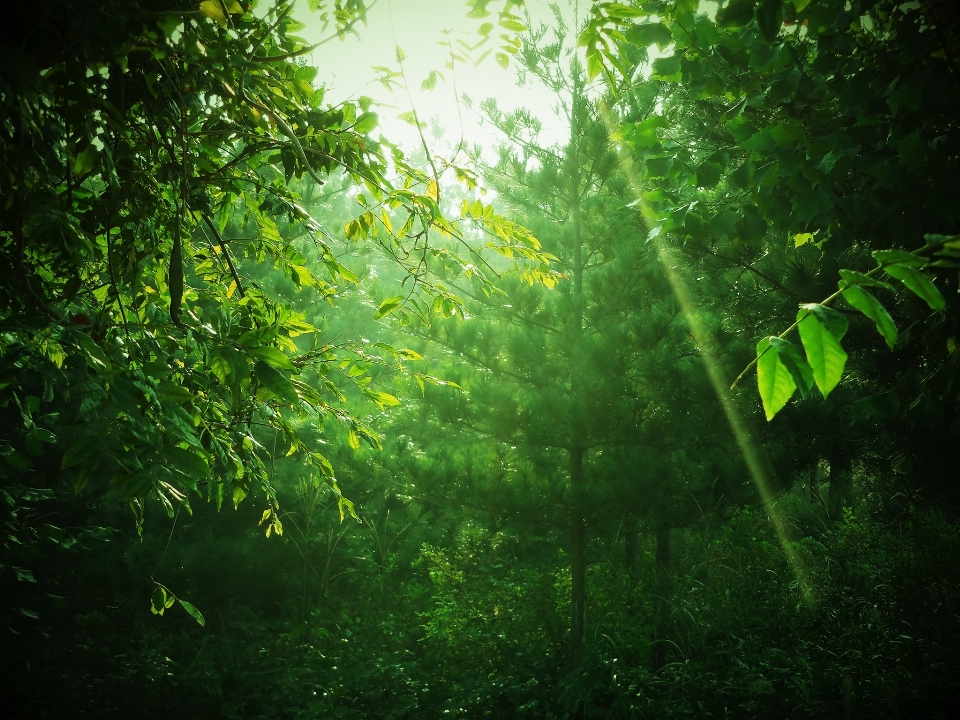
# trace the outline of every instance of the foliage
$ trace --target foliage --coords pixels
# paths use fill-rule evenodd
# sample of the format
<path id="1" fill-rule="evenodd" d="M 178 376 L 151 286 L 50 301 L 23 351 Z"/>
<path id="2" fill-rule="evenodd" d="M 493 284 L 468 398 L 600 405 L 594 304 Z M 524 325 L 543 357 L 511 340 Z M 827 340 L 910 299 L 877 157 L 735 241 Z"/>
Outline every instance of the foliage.
<path id="1" fill-rule="evenodd" d="M 795 323 L 777 337 L 760 340 L 756 360 L 760 393 L 769 421 L 797 391 L 806 396 L 814 383 L 826 398 L 843 375 L 846 354 L 840 344 L 845 328 L 826 307 L 839 298 L 874 322 L 891 350 L 909 343 L 910 333 L 899 343 L 895 319 L 874 293 L 895 288 L 878 277 L 881 272 L 925 302 L 937 314 L 947 309 L 957 248 L 957 207 L 944 194 L 955 174 L 957 85 L 951 50 L 953 28 L 946 10 L 934 20 L 915 3 L 876 2 L 797 2 L 733 0 L 718 11 L 715 20 L 697 13 L 697 2 L 644 2 L 628 10 L 614 3 L 597 3 L 591 22 L 581 36 L 592 75 L 622 71 L 623 46 L 655 44 L 673 52 L 652 62 L 652 79 L 679 84 L 690 100 L 714 117 L 719 125 L 695 144 L 678 143 L 671 134 L 669 113 L 622 128 L 621 137 L 644 161 L 645 176 L 659 188 L 645 192 L 643 209 L 662 232 L 689 244 L 715 249 L 724 240 L 751 265 L 772 247 L 816 245 L 827 262 L 843 262 L 838 290 L 816 304 L 803 305 Z M 897 300 L 899 313 L 928 335 L 926 362 L 942 364 L 954 320 L 920 312 L 907 300 Z M 785 337 L 798 327 L 805 356 Z"/>

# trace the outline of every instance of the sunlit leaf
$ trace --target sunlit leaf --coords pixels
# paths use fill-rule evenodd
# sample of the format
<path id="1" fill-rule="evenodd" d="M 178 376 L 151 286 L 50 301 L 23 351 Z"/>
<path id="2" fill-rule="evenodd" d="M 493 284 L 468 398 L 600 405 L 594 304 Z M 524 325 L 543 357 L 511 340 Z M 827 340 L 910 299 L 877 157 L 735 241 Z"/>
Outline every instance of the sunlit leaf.
<path id="1" fill-rule="evenodd" d="M 785 406 L 796 390 L 796 385 L 790 372 L 781 360 L 778 352 L 772 347 L 770 342 L 771 338 L 765 338 L 757 345 L 757 370 L 758 386 L 767 421 L 769 421 Z"/>
<path id="2" fill-rule="evenodd" d="M 891 276 L 901 281 L 903 285 L 923 300 L 935 311 L 941 311 L 945 309 L 946 302 L 944 297 L 928 276 L 919 270 L 906 265 L 894 264 L 884 266 L 884 271 Z"/>
<path id="3" fill-rule="evenodd" d="M 838 313 L 820 305 L 802 307 L 798 313 L 799 325 L 798 329 L 809 365 L 812 369 L 814 379 L 823 396 L 827 397 L 839 382 L 842 377 L 848 356 L 839 342 L 846 330 L 846 319 Z M 823 322 L 823 318 L 828 318 L 827 323 Z"/>
<path id="4" fill-rule="evenodd" d="M 885 340 L 889 348 L 893 350 L 898 334 L 896 326 L 888 311 L 872 294 L 858 286 L 848 286 L 843 288 L 843 297 L 852 306 L 864 314 L 874 322 L 878 330 Z"/>
<path id="5" fill-rule="evenodd" d="M 374 316 L 374 319 L 379 319 L 389 314 L 402 305 L 405 299 L 405 296 L 394 296 L 381 302 Z"/>
<path id="6" fill-rule="evenodd" d="M 199 625 L 205 626 L 205 621 L 203 616 L 195 606 L 184 600 L 177 598 L 177 600 L 183 608 L 185 610 L 194 618 Z"/>

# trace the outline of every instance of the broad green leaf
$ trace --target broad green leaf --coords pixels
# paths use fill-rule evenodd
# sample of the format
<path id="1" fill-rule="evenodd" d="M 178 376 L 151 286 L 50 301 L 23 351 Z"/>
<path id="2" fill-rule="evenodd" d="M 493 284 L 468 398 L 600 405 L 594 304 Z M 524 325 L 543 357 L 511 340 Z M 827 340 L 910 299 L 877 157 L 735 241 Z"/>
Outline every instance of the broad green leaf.
<path id="1" fill-rule="evenodd" d="M 757 368 L 758 386 L 767 421 L 770 421 L 789 401 L 796 389 L 796 385 L 790 372 L 780 359 L 779 354 L 771 347 L 770 338 L 765 338 L 757 345 Z"/>
<path id="2" fill-rule="evenodd" d="M 846 285 L 856 285 L 874 287 L 878 287 L 893 291 L 893 286 L 883 281 L 871 277 L 865 274 L 855 271 L 841 269 L 839 273 Z"/>
<path id="3" fill-rule="evenodd" d="M 778 337 L 770 337 L 769 341 L 772 348 L 777 354 L 781 362 L 788 370 L 802 397 L 808 394 L 814 383 L 813 371 L 807 362 L 800 354 L 793 344 L 786 340 Z"/>
<path id="4" fill-rule="evenodd" d="M 151 613 L 158 615 L 163 615 L 164 611 L 172 606 L 176 601 L 175 596 L 167 592 L 167 590 L 161 586 L 157 585 L 151 597 Z"/>
<path id="5" fill-rule="evenodd" d="M 795 248 L 798 248 L 808 243 L 813 242 L 815 236 L 811 233 L 800 233 L 794 235 L 793 238 L 795 242 Z"/>
<path id="6" fill-rule="evenodd" d="M 894 322 L 886 308 L 870 293 L 858 286 L 848 286 L 843 288 L 843 297 L 849 304 L 864 314 L 874 322 L 878 331 L 884 338 L 889 348 L 893 351 L 898 332 Z"/>
<path id="7" fill-rule="evenodd" d="M 61 464 L 61 469 L 67 469 L 83 462 L 95 454 L 100 447 L 101 441 L 99 437 L 94 436 L 92 437 L 82 437 L 74 440 L 68 448 L 63 457 Z"/>
<path id="8" fill-rule="evenodd" d="M 378 117 L 377 113 L 371 112 L 365 112 L 358 117 L 353 127 L 354 132 L 363 135 L 367 134 L 378 126 Z M 431 73 L 431 77 L 435 75 L 435 73 Z M 435 83 L 435 76 L 434 78 L 434 85 Z"/>
<path id="9" fill-rule="evenodd" d="M 598 76 L 603 69 L 603 60 L 600 52 L 595 48 L 589 48 L 587 52 L 587 70 L 588 78 L 591 80 Z"/>
<path id="10" fill-rule="evenodd" d="M 939 290 L 926 274 L 917 269 L 906 265 L 894 264 L 883 267 L 885 272 L 899 280 L 910 290 L 922 299 L 934 310 L 943 311 L 945 307 L 945 299 Z"/>
<path id="11" fill-rule="evenodd" d="M 379 319 L 389 314 L 397 308 L 404 302 L 405 298 L 404 296 L 394 296 L 381 302 L 374 316 L 374 319 Z"/>
<path id="12" fill-rule="evenodd" d="M 280 399 L 291 403 L 295 403 L 299 401 L 299 397 L 290 379 L 285 375 L 262 360 L 256 363 L 254 369 L 255 374 L 262 387 L 269 391 Z"/>
<path id="13" fill-rule="evenodd" d="M 705 161 L 698 166 L 696 171 L 697 183 L 698 187 L 707 188 L 714 188 L 718 183 L 722 173 L 722 167 L 719 162 Z"/>
<path id="14" fill-rule="evenodd" d="M 529 28 L 525 25 L 515 20 L 509 19 L 503 19 L 498 24 L 499 26 L 511 31 L 519 33 L 522 32 L 526 32 Z"/>
<path id="15" fill-rule="evenodd" d="M 799 332 L 808 363 L 812 370 L 814 381 L 826 399 L 842 378 L 847 356 L 839 341 L 846 329 L 845 326 L 839 336 L 823 323 L 818 315 L 808 309 L 801 308 L 798 314 L 799 324 Z M 841 317 L 844 326 L 846 321 Z"/>
<path id="16" fill-rule="evenodd" d="M 178 598 L 176 599 L 180 604 L 201 626 L 205 626 L 205 621 L 201 613 L 195 606 L 188 602 Z"/>
<path id="17" fill-rule="evenodd" d="M 716 21 L 719 26 L 724 27 L 742 27 L 750 23 L 754 16 L 754 8 L 756 4 L 756 0 L 730 0 L 727 4 L 716 13 Z"/>
<path id="18" fill-rule="evenodd" d="M 104 371 L 108 372 L 112 372 L 112 363 L 106 355 L 101 347 L 89 336 L 83 332 L 77 331 L 72 336 L 77 342 L 86 360 L 89 367 L 98 372 Z"/>
<path id="19" fill-rule="evenodd" d="M 652 70 L 651 79 L 660 80 L 666 82 L 678 82 L 681 78 L 681 60 L 683 56 L 682 53 L 669 57 L 664 57 L 655 59 L 652 64 Z"/>
<path id="20" fill-rule="evenodd" d="M 620 3 L 611 2 L 605 3 L 601 6 L 606 15 L 611 18 L 618 19 L 631 19 L 650 15 L 650 11 Z"/>
<path id="21" fill-rule="evenodd" d="M 801 12 L 803 10 L 810 4 L 811 0 L 792 0 L 793 4 L 797 13 Z"/>
<path id="22" fill-rule="evenodd" d="M 288 356 L 276 348 L 270 347 L 259 347 L 248 350 L 250 356 L 258 360 L 262 360 L 272 367 L 278 370 L 283 370 L 292 372 L 296 371 L 296 368 Z"/>
<path id="23" fill-rule="evenodd" d="M 219 351 L 215 350 L 210 353 L 209 368 L 221 383 L 226 384 L 229 378 L 231 371 L 230 363 Z"/>
<path id="24" fill-rule="evenodd" d="M 220 4 L 219 0 L 205 0 L 198 5 L 201 14 L 222 26 L 226 26 L 227 21 Z"/>
<path id="25" fill-rule="evenodd" d="M 208 464 L 205 458 L 192 451 L 181 448 L 177 446 L 168 446 L 163 449 L 163 454 L 172 464 L 176 469 L 188 477 L 195 480 L 201 478 L 207 478 L 211 476 L 211 472 Z"/>
<path id="26" fill-rule="evenodd" d="M 364 392 L 368 397 L 382 409 L 389 407 L 400 405 L 400 400 L 388 393 L 378 391 L 368 390 Z"/>
<path id="27" fill-rule="evenodd" d="M 631 26 L 624 34 L 629 42 L 640 47 L 646 47 L 655 44 L 662 50 L 674 40 L 668 27 L 662 23 L 646 23 Z"/>
<path id="28" fill-rule="evenodd" d="M 758 25 L 763 36 L 770 43 L 774 42 L 779 34 L 784 18 L 784 0 L 761 0 L 756 10 L 756 14 Z"/>
<path id="29" fill-rule="evenodd" d="M 846 317 L 841 313 L 827 306 L 821 304 L 811 303 L 809 304 L 802 304 L 798 313 L 798 318 L 805 312 L 811 313 L 834 337 L 838 341 L 842 340 L 848 329 L 849 325 Z"/>
<path id="30" fill-rule="evenodd" d="M 73 170 L 75 175 L 81 176 L 89 172 L 95 168 L 99 161 L 100 152 L 95 145 L 90 145 L 75 158 Z"/>
<path id="31" fill-rule="evenodd" d="M 918 267 L 925 265 L 927 260 L 911 252 L 900 249 L 876 250 L 872 254 L 878 265 L 897 264 Z"/>

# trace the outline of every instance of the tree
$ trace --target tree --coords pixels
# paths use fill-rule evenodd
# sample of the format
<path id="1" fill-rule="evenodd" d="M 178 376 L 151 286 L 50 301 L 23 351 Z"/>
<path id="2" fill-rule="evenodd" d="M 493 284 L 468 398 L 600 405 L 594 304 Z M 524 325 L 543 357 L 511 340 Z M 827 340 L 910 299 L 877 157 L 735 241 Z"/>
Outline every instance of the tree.
<path id="1" fill-rule="evenodd" d="M 131 507 L 140 527 L 148 498 L 156 499 L 171 516 L 197 498 L 238 504 L 255 489 L 263 492 L 269 531 L 283 532 L 262 435 L 272 432 L 338 495 L 333 467 L 294 419 L 318 428 L 335 419 L 374 445 L 378 435 L 355 420 L 328 369 L 368 351 L 328 345 L 286 298 L 271 295 L 252 268 L 267 263 L 302 290 L 332 303 L 342 287 L 358 280 L 331 252 L 332 238 L 342 234 L 304 208 L 302 190 L 321 186 L 340 172 L 371 196 L 363 213 L 345 226 L 347 239 L 376 239 L 412 276 L 414 297 L 452 299 L 432 283 L 426 262 L 434 233 L 459 236 L 459 229 L 440 212 L 437 182 L 409 164 L 399 149 L 370 138 L 378 120 L 367 101 L 325 106 L 315 71 L 300 60 L 314 49 L 297 37 L 291 2 L 278 2 L 261 13 L 245 2 L 159 0 L 137 4 L 107 0 L 82 4 L 52 0 L 10 10 L 1 29 L 3 63 L 0 75 L 0 191 L 5 200 L 0 213 L 0 355 L 1 473 L 6 488 L 59 487 L 67 480 L 77 494 L 112 491 Z M 312 2 L 335 39 L 365 18 L 365 2 L 354 0 L 334 6 Z M 518 228 L 503 225 L 491 208 L 480 218 L 499 228 L 502 251 L 531 242 Z M 152 578 L 158 613 L 175 600 L 171 591 Z M 397 402 L 394 397 L 360 386 L 362 397 L 380 406 Z M 404 297 L 380 305 L 378 317 L 397 307 Z M 340 495 L 340 514 L 352 512 L 351 503 Z"/>
<path id="2" fill-rule="evenodd" d="M 697 3 L 596 4 L 594 17 L 581 39 L 595 75 L 620 73 L 618 53 L 654 44 L 674 52 L 651 63 L 652 78 L 671 90 L 662 115 L 622 128 L 621 135 L 660 194 L 644 197 L 645 214 L 660 228 L 659 241 L 682 247 L 695 262 L 742 268 L 773 302 L 744 329 L 759 342 L 746 371 L 756 368 L 766 418 L 772 419 L 796 392 L 829 396 L 851 366 L 847 351 L 854 354 L 856 371 L 847 382 L 857 395 L 853 421 L 894 422 L 880 444 L 894 444 L 910 455 L 914 478 L 936 478 L 944 464 L 956 407 L 952 337 L 956 329 L 952 269 L 958 224 L 956 204 L 947 200 L 955 179 L 957 84 L 952 59 L 956 43 L 956 18 L 938 2 L 920 6 L 876 1 L 819 3 L 740 0 L 727 3 L 713 19 L 697 12 Z M 678 112 L 695 121 L 685 142 L 676 142 L 673 122 Z M 864 332 L 875 326 L 895 355 L 887 357 Z M 909 291 L 882 304 L 875 293 L 892 293 L 899 286 Z M 788 337 L 798 329 L 803 352 Z M 769 336 L 769 328 L 784 328 L 780 335 Z"/>

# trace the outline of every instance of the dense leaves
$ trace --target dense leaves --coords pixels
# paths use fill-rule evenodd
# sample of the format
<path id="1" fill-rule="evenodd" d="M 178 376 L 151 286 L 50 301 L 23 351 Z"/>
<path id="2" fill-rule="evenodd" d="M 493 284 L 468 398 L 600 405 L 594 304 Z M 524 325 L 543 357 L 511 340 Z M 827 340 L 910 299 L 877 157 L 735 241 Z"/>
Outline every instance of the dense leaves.
<path id="1" fill-rule="evenodd" d="M 0 29 L 0 317 L 0 623 L 5 710 L 22 717 L 374 718 L 953 717 L 960 706 L 956 452 L 959 427 L 956 286 L 960 249 L 956 194 L 959 18 L 949 2 L 728 0 L 717 8 L 692 1 L 595 2 L 585 20 L 555 6 L 550 25 L 536 25 L 517 1 L 471 0 L 463 13 L 478 24 L 472 43 L 446 33 L 447 67 L 427 73 L 424 90 L 488 56 L 551 95 L 567 137 L 548 144 L 536 113 L 483 101 L 477 108 L 503 142 L 468 153 L 463 141 L 444 159 L 419 108 L 400 109 L 420 141 L 410 154 L 373 134 L 385 108 L 369 97 L 329 106 L 289 3 L 175 0 L 48 2 L 11 9 Z M 376 2 L 307 2 L 329 41 L 358 31 Z M 395 68 L 376 68 L 388 88 L 409 82 L 400 47 Z M 760 395 L 727 387 L 756 370 Z"/>

